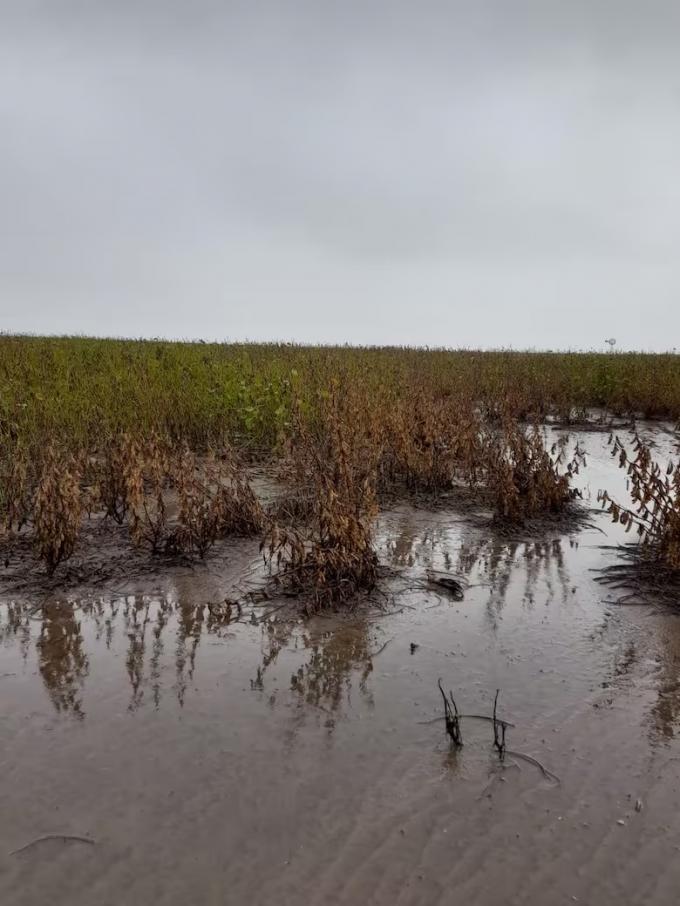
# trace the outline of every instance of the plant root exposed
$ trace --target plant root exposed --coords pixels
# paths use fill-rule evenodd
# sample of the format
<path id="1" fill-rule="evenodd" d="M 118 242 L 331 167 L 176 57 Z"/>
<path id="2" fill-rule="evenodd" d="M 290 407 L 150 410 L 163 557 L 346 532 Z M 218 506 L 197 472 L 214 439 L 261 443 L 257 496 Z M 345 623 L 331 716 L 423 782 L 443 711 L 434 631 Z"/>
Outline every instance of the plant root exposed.
<path id="1" fill-rule="evenodd" d="M 615 552 L 622 562 L 615 563 L 593 570 L 595 581 L 613 591 L 622 590 L 623 594 L 610 602 L 614 604 L 663 604 L 677 607 L 680 600 L 680 571 L 668 567 L 657 557 L 653 548 L 643 542 L 638 541 L 623 545 L 602 545 L 601 549 Z"/>

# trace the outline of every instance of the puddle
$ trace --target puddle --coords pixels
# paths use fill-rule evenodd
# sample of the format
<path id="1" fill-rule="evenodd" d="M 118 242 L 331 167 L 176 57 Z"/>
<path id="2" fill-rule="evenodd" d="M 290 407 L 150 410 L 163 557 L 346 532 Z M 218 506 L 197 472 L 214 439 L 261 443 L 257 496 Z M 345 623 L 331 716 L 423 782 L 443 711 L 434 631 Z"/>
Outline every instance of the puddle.
<path id="1" fill-rule="evenodd" d="M 51 591 L 40 608 L 29 594 L 0 597 L 0 903 L 23 904 L 323 903 L 430 904 L 674 903 L 680 876 L 680 618 L 665 609 L 613 606 L 590 572 L 613 556 L 599 548 L 620 538 L 602 516 L 593 517 L 608 536 L 591 529 L 533 539 L 506 540 L 459 514 L 400 505 L 382 515 L 377 530 L 381 559 L 397 571 L 385 587 L 385 612 L 280 625 L 216 606 L 232 586 L 258 569 L 257 542 L 239 540 L 205 563 L 68 593 Z M 502 765 L 494 751 L 492 725 L 485 721 L 463 720 L 463 749 L 452 751 L 444 734 L 438 676 L 452 690 L 462 713 L 490 714 L 499 688 L 499 714 L 516 725 L 508 731 L 508 748 L 538 760 L 561 779 L 556 785 L 525 759 L 508 755 Z M 581 476 L 594 508 L 599 486 L 622 495 L 625 481 L 606 451 L 606 435 L 582 435 L 590 460 Z M 457 602 L 418 581 L 429 567 L 465 574 L 471 586 Z M 49 838 L 13 856 L 8 853 L 47 834 L 82 835 L 97 844 Z M 670 449 L 671 438 L 659 431 L 658 450 Z"/>

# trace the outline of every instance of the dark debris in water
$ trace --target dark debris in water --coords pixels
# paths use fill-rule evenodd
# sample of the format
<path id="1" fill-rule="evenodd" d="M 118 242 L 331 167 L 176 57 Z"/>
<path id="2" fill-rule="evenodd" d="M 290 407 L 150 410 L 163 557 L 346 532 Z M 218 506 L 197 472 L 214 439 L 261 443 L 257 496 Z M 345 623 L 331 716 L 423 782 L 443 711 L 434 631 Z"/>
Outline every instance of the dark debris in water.
<path id="1" fill-rule="evenodd" d="M 523 760 L 539 769 L 546 779 L 559 783 L 559 777 L 548 769 L 537 759 L 524 753 L 510 750 L 506 747 L 506 731 L 515 725 L 497 716 L 498 698 L 501 690 L 496 690 L 494 701 L 493 714 L 489 716 L 472 714 L 460 714 L 452 692 L 446 693 L 443 688 L 441 677 L 438 681 L 438 686 L 444 701 L 444 716 L 446 733 L 451 738 L 453 745 L 457 748 L 462 747 L 463 741 L 460 721 L 466 719 L 487 720 L 493 724 L 493 744 L 502 762 L 506 755 Z"/>

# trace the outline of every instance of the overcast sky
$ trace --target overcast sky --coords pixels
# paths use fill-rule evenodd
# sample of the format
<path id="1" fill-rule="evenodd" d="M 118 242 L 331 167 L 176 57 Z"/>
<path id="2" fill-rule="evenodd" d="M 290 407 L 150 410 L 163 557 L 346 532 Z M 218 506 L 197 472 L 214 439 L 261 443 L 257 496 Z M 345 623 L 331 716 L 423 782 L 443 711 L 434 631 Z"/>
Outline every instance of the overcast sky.
<path id="1" fill-rule="evenodd" d="M 623 347 L 666 349 L 680 344 L 680 0 L 411 0 L 243 0 L 81 0 L 0 0 L 0 331 L 430 345 L 601 348 L 609 335 Z"/>

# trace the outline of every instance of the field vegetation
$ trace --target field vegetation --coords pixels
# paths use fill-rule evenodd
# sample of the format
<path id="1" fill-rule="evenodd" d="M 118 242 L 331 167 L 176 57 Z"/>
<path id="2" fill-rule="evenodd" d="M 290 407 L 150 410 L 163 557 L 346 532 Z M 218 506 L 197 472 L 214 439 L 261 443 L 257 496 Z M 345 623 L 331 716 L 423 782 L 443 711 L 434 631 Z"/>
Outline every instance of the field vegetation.
<path id="1" fill-rule="evenodd" d="M 628 533 L 633 530 L 641 543 L 628 552 L 628 562 L 614 568 L 614 578 L 631 573 L 630 560 L 632 554 L 634 573 L 647 572 L 658 580 L 667 581 L 671 578 L 667 573 L 680 574 L 680 463 L 672 461 L 662 465 L 654 458 L 651 448 L 637 434 L 630 452 L 618 436 L 611 435 L 610 442 L 613 456 L 617 458 L 620 467 L 626 471 L 630 500 L 629 507 L 614 500 L 606 490 L 600 492 L 600 501 L 614 522 L 622 524 Z"/>
<path id="2" fill-rule="evenodd" d="M 50 574 L 75 553 L 85 515 L 127 528 L 131 543 L 158 555 L 202 557 L 219 538 L 235 534 L 258 536 L 274 582 L 287 593 L 304 595 L 309 609 L 345 604 L 375 585 L 379 571 L 371 531 L 381 500 L 397 493 L 441 494 L 464 490 L 487 504 L 499 521 L 515 524 L 567 511 L 575 495 L 570 479 L 584 462 L 581 450 L 548 449 L 541 425 L 548 417 L 570 425 L 591 417 L 680 416 L 680 358 L 673 355 L 533 353 L 244 345 L 0 336 L 0 532 L 9 551 L 14 539 L 29 536 Z M 264 458 L 278 471 L 287 490 L 270 512 L 264 512 L 249 482 L 249 463 Z M 663 550 L 677 552 L 673 527 L 663 531 Z M 645 535 L 655 541 L 656 524 L 651 521 Z M 640 488 L 657 474 L 644 472 Z"/>

